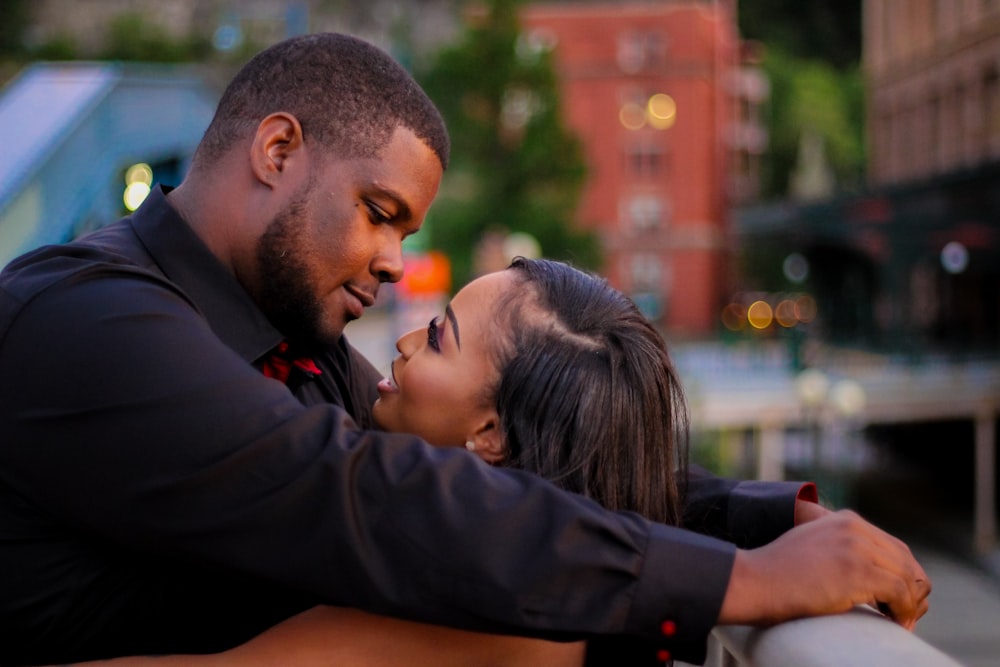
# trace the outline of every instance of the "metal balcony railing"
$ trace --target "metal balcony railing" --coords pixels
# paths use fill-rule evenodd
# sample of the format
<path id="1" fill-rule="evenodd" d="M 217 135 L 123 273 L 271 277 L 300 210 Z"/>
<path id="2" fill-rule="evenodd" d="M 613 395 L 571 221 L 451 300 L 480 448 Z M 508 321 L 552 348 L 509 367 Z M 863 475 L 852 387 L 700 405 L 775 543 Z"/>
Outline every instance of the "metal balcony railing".
<path id="1" fill-rule="evenodd" d="M 958 662 L 870 608 L 859 607 L 845 614 L 796 620 L 768 628 L 758 628 L 742 626 L 719 626 L 711 633 L 706 667 L 960 667 Z"/>

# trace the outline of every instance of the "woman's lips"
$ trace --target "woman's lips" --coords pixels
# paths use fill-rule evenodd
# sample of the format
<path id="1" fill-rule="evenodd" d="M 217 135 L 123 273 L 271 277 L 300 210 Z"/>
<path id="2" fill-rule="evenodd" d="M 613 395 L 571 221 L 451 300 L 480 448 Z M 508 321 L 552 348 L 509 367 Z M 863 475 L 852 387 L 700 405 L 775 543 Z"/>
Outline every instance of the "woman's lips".
<path id="1" fill-rule="evenodd" d="M 377 388 L 380 393 L 399 393 L 399 388 L 394 378 L 395 361 L 392 361 L 390 368 L 390 376 L 386 377 L 379 381 Z"/>

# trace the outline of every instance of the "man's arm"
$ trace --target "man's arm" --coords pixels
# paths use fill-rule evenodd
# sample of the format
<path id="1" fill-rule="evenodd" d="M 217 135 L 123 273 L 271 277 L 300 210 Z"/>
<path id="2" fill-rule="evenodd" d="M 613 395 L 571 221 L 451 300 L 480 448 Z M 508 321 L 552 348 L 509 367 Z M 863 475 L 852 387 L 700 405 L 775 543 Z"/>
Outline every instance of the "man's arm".
<path id="1" fill-rule="evenodd" d="M 661 638 L 661 622 L 669 619 L 677 628 L 668 641 L 700 643 L 715 622 L 732 566 L 732 545 L 675 528 L 654 525 L 635 515 L 613 513 L 524 472 L 494 469 L 462 450 L 432 448 L 410 436 L 361 431 L 341 409 L 328 405 L 305 407 L 280 383 L 266 378 L 220 341 L 184 298 L 155 281 L 111 272 L 54 287 L 19 311 L 0 348 L 0 428 L 6 439 L 0 451 L 0 478 L 31 512 L 65 528 L 66 540 L 77 535 L 103 550 L 233 571 L 315 595 L 315 600 L 468 629 L 566 638 L 605 633 Z M 17 543 L 9 540 L 10 559 L 16 560 Z M 86 592 L 76 591 L 86 607 Z"/>
<path id="2" fill-rule="evenodd" d="M 154 555 L 160 569 L 176 562 L 235 572 L 302 591 L 321 601 L 469 629 L 566 638 L 605 633 L 647 637 L 677 647 L 676 656 L 696 655 L 727 601 L 722 619 L 781 617 L 772 607 L 754 609 L 755 591 L 771 579 L 809 583 L 808 559 L 801 559 L 796 580 L 750 551 L 731 580 L 736 548 L 720 540 L 649 522 L 633 514 L 615 514 L 524 472 L 494 469 L 460 449 L 434 449 L 410 436 L 363 432 L 335 406 L 304 407 L 281 383 L 265 378 L 220 340 L 185 299 L 155 280 L 108 271 L 62 284 L 18 310 L 8 299 L 0 314 L 10 325 L 0 343 L 0 480 L 17 506 L 6 509 L 18 522 L 4 524 L 3 563 L 13 566 L 28 540 L 84 541 L 91 559 L 60 560 L 63 571 L 95 566 L 94 575 Z M 813 533 L 791 540 L 787 553 L 809 553 L 826 535 Z M 841 597 L 868 600 L 871 591 L 857 588 L 858 574 Z M 827 599 L 793 606 L 793 612 L 831 610 Z M 75 588 L 72 599 L 83 608 L 104 603 Z M 17 619 L 16 600 L 1 595 L 6 619 Z M 904 606 L 887 594 L 885 601 L 905 619 Z M 48 567 L 49 591 L 60 586 Z M 110 554 L 107 563 L 89 562 L 100 553 Z M 15 628 L 7 622 L 4 637 L 16 638 Z M 795 600 L 812 595 L 805 585 Z"/>

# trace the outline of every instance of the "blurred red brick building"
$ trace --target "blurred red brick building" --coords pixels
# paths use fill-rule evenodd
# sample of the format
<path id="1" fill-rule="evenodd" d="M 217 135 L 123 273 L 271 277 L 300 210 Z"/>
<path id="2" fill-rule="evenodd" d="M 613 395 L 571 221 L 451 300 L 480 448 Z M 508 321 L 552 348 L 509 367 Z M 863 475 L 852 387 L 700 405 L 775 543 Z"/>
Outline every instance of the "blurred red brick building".
<path id="1" fill-rule="evenodd" d="M 763 79 L 740 67 L 740 47 L 732 2 L 675 2 L 573 3 L 532 3 L 521 9 L 525 38 L 537 46 L 553 48 L 567 122 L 583 141 L 590 171 L 578 215 L 580 225 L 599 231 L 605 254 L 603 273 L 671 333 L 698 335 L 714 332 L 730 281 L 731 249 L 728 212 L 733 201 L 754 195 L 753 156 L 762 151 L 766 138 L 753 112 L 767 91 Z"/>

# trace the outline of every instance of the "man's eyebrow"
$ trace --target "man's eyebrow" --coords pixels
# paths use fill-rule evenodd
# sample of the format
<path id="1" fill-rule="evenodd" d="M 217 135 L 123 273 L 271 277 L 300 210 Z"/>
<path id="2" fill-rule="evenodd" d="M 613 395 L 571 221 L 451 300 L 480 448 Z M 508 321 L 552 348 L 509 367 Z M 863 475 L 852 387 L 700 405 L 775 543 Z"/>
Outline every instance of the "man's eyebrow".
<path id="1" fill-rule="evenodd" d="M 450 320 L 455 339 L 456 345 L 460 351 L 460 345 L 459 328 L 456 316 L 449 303 L 445 308 L 445 314 L 447 319 Z"/>

